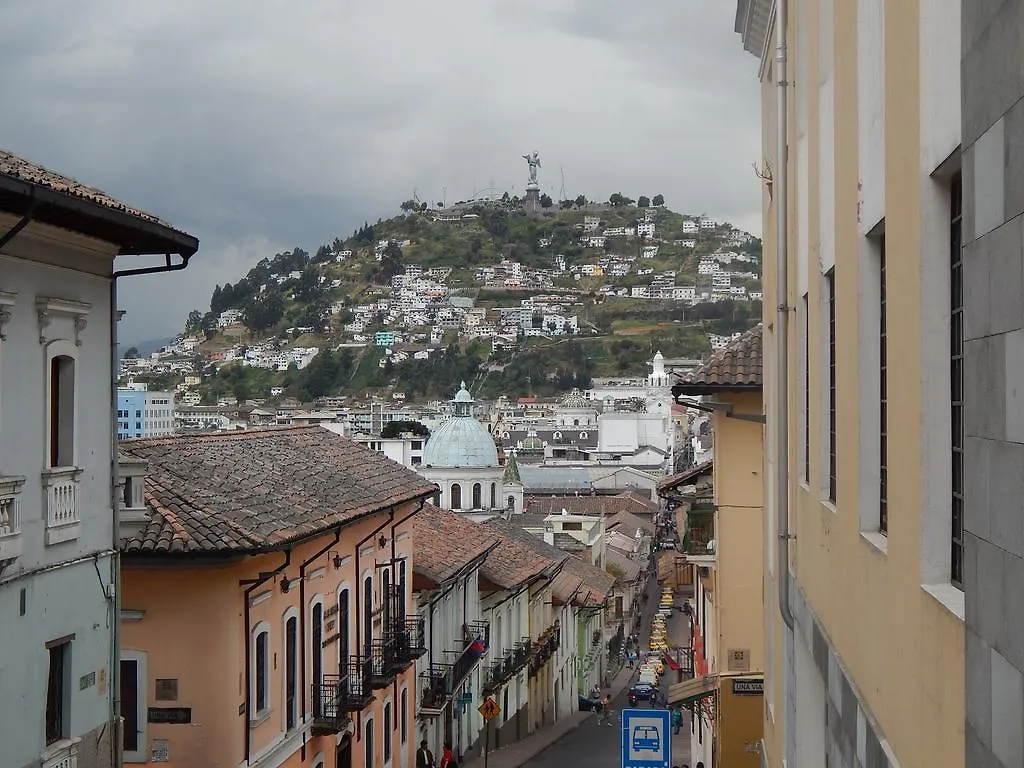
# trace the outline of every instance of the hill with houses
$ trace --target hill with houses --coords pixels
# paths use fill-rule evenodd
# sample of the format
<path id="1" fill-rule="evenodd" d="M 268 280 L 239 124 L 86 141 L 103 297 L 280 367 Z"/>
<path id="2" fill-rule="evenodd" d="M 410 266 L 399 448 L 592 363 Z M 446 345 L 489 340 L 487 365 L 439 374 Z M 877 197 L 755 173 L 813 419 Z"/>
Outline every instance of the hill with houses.
<path id="1" fill-rule="evenodd" d="M 310 253 L 299 247 L 261 260 L 236 282 L 214 287 L 208 311 L 192 310 L 181 335 L 148 357 L 125 353 L 121 377 L 176 392 L 184 402 L 216 403 L 226 398 L 316 397 L 374 393 L 399 399 L 441 397 L 461 378 L 472 382 L 481 396 L 547 394 L 589 384 L 590 377 L 642 375 L 653 350 L 676 357 L 700 357 L 760 320 L 760 240 L 728 224 L 698 215 L 679 214 L 642 196 L 637 202 L 617 193 L 606 203 L 543 200 L 540 214 L 525 215 L 517 198 L 464 202 L 432 209 L 417 201 L 404 201 L 401 215 L 364 226 Z"/>

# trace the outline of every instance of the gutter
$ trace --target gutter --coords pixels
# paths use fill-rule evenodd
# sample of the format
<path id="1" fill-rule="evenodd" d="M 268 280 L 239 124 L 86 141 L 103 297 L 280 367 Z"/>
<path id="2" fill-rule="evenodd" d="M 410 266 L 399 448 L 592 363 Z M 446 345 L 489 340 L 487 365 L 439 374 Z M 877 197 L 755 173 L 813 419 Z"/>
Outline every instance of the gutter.
<path id="1" fill-rule="evenodd" d="M 19 234 L 32 220 L 38 206 L 38 200 L 36 196 L 35 188 L 32 188 L 30 195 L 30 201 L 27 210 L 20 220 L 5 233 L 0 238 L 0 248 L 2 248 Z"/>
<path id="2" fill-rule="evenodd" d="M 255 579 L 244 579 L 239 582 L 240 586 L 246 586 L 244 593 L 243 615 L 245 644 L 244 661 L 245 665 L 244 678 L 244 715 L 243 719 L 244 735 L 244 765 L 250 765 L 251 735 L 250 721 L 251 715 L 251 680 L 252 648 L 250 622 L 250 595 L 254 590 L 273 579 L 290 565 L 291 559 L 291 549 L 284 551 L 285 557 L 283 563 L 270 572 L 263 572 Z"/>
<path id="3" fill-rule="evenodd" d="M 777 94 L 776 231 L 776 392 L 776 458 L 775 499 L 777 516 L 778 556 L 778 599 L 781 618 L 790 632 L 794 629 L 794 618 L 790 603 L 789 542 L 792 537 L 789 530 L 789 330 L 789 313 L 793 310 L 789 303 L 788 258 L 788 90 L 787 58 L 788 44 L 788 0 L 777 0 L 775 26 L 777 30 L 777 42 L 775 55 Z"/>

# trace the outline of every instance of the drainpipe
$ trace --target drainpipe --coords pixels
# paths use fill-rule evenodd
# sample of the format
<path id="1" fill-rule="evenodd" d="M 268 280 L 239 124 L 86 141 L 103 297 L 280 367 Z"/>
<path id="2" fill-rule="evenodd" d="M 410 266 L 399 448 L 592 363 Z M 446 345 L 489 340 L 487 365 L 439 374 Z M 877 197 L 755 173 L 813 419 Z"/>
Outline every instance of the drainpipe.
<path id="1" fill-rule="evenodd" d="M 251 742 L 250 722 L 251 712 L 251 675 L 252 651 L 250 619 L 250 596 L 253 591 L 273 579 L 282 572 L 290 565 L 292 551 L 289 549 L 285 551 L 285 559 L 278 567 L 269 572 L 261 572 L 256 579 L 242 579 L 239 584 L 246 587 L 244 594 L 243 614 L 245 643 L 244 662 L 245 666 L 244 679 L 244 715 L 243 719 L 244 735 L 244 764 L 249 765 Z"/>
<path id="2" fill-rule="evenodd" d="M 0 248 L 3 247 L 12 240 L 26 227 L 31 223 L 38 204 L 36 197 L 35 186 L 30 191 L 30 201 L 27 209 L 25 213 L 17 223 L 13 225 L 10 229 L 0 237 Z"/>
<path id="3" fill-rule="evenodd" d="M 110 706 L 115 732 L 111 741 L 112 765 L 116 768 L 121 768 L 123 761 L 121 741 L 120 658 L 121 651 L 120 620 L 121 603 L 120 512 L 118 493 L 119 475 L 117 418 L 118 362 L 118 338 L 117 279 L 121 277 L 180 271 L 188 266 L 190 256 L 180 254 L 181 262 L 172 263 L 172 254 L 164 254 L 165 264 L 158 266 L 115 271 L 111 275 L 109 298 L 110 306 L 110 361 L 111 376 L 110 399 L 110 443 L 111 447 L 110 492 L 112 523 L 112 554 L 110 564 L 110 575 L 113 595 L 110 601 L 111 621 L 110 686 Z M 8 232 L 0 240 L 0 247 L 8 242 L 30 221 L 36 205 L 33 188 L 33 202 L 27 214 Z M 248 726 L 246 732 L 246 756 L 248 760 Z"/>
<path id="4" fill-rule="evenodd" d="M 341 527 L 334 530 L 334 540 L 316 552 L 309 558 L 301 562 L 299 568 L 299 602 L 300 626 L 299 631 L 300 643 L 300 708 L 301 718 L 300 722 L 304 724 L 307 716 L 305 692 L 306 688 L 306 624 L 305 573 L 308 566 L 339 543 L 341 535 Z M 301 758 L 305 760 L 306 743 L 304 739 L 301 751 Z"/>
<path id="5" fill-rule="evenodd" d="M 787 72 L 788 0 L 776 0 L 776 17 L 777 43 L 775 56 L 777 96 L 776 241 L 776 404 L 776 460 L 775 499 L 777 516 L 778 554 L 778 597 L 780 616 L 791 633 L 795 625 L 789 594 L 789 544 L 791 537 L 789 529 L 789 383 L 788 379 L 789 347 L 789 315 L 792 309 L 788 303 L 788 93 L 789 84 Z"/>

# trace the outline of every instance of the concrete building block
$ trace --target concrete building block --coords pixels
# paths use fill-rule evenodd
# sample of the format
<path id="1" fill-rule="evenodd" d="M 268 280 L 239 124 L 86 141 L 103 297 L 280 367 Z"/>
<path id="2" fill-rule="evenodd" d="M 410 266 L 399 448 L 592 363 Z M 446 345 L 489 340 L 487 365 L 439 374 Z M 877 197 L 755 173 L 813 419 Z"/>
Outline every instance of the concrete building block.
<path id="1" fill-rule="evenodd" d="M 1007 766 L 1017 766 L 1024 765 L 1024 676 L 1000 654 L 993 648 L 991 654 L 991 677 L 992 749 L 996 756 Z"/>
<path id="2" fill-rule="evenodd" d="M 965 765 L 971 768 L 1005 768 L 996 764 L 995 758 L 988 746 L 982 742 L 980 738 L 969 721 L 965 729 Z"/>
<path id="3" fill-rule="evenodd" d="M 1024 6 L 1015 2 L 1006 2 L 995 14 L 976 44 L 963 52 L 962 63 L 962 146 L 970 146 L 1012 106 L 1024 91 L 1024 69 L 1021 65 L 1021 53 L 1024 49 L 1021 18 Z"/>
<path id="4" fill-rule="evenodd" d="M 1024 474 L 1021 470 L 1024 465 L 1024 445 L 1008 442 L 996 445 L 991 453 L 989 483 L 990 542 L 1018 557 L 1024 556 Z"/>
<path id="5" fill-rule="evenodd" d="M 971 665 L 977 672 L 965 677 L 965 710 L 967 722 L 971 725 L 980 741 L 987 747 L 991 749 L 992 709 L 991 646 L 969 629 L 965 633 L 965 658 L 978 662 Z"/>
<path id="6" fill-rule="evenodd" d="M 1024 443 L 1024 330 L 1017 330 L 1004 335 L 1005 386 L 1006 439 L 1015 443 Z"/>
<path id="7" fill-rule="evenodd" d="M 978 620 L 975 626 L 979 636 L 994 646 L 1006 635 L 1006 618 L 1003 613 L 1003 604 L 996 588 L 1002 583 L 1004 574 L 1004 561 L 1003 554 L 999 548 L 982 539 L 975 539 L 977 543 L 977 583 L 968 587 L 965 602 L 973 600 L 978 604 Z"/>
<path id="8" fill-rule="evenodd" d="M 973 198 L 974 216 L 974 224 L 973 237 L 980 237 L 1002 225 L 1005 220 L 1005 190 L 1004 177 L 1005 145 L 1004 120 L 1000 117 L 975 143 L 973 148 L 974 182 Z"/>
<path id="9" fill-rule="evenodd" d="M 1001 646 L 1002 653 L 1017 669 L 1024 670 L 1024 602 L 1021 598 L 1021 588 L 1024 583 L 1024 558 L 1004 552 L 1003 584 L 991 587 L 998 591 L 1001 596 L 1005 618 L 1006 635 Z M 990 585 L 979 585 L 984 589 Z"/>
<path id="10" fill-rule="evenodd" d="M 964 342 L 964 398 L 964 426 L 966 435 L 997 440 L 1005 440 L 1005 344 L 1002 336 L 989 337 Z"/>
<path id="11" fill-rule="evenodd" d="M 992 23 L 996 18 L 999 10 L 1006 4 L 1006 0 L 971 0 L 971 3 L 963 4 L 961 14 L 961 38 L 963 51 L 970 50 L 987 31 Z"/>
<path id="12" fill-rule="evenodd" d="M 962 276 L 963 286 L 963 335 L 965 340 L 979 339 L 990 335 L 992 313 L 990 309 L 989 294 L 992 282 L 990 277 L 993 252 L 993 245 L 997 243 L 996 232 L 990 236 L 977 238 L 965 244 L 962 252 L 963 262 Z"/>
<path id="13" fill-rule="evenodd" d="M 982 538 L 989 539 L 991 534 L 990 501 L 991 454 L 997 445 L 991 441 L 973 437 L 965 437 L 964 446 L 964 529 Z"/>
<path id="14" fill-rule="evenodd" d="M 965 528 L 963 542 L 964 546 L 963 581 L 965 588 L 965 620 L 967 625 L 975 628 L 979 627 L 981 602 L 974 598 L 974 593 L 979 589 L 978 582 L 978 571 L 979 543 L 982 539 Z"/>
<path id="15" fill-rule="evenodd" d="M 983 240 L 991 240 L 989 264 L 990 297 L 988 303 L 990 322 L 990 333 L 995 334 L 1024 328 L 1024 225 L 1024 217 L 1017 217 L 996 228 Z"/>
<path id="16" fill-rule="evenodd" d="M 1024 101 L 1018 101 L 1004 118 L 1005 160 L 1004 182 L 1005 186 L 1005 213 L 1008 220 L 1024 211 Z"/>

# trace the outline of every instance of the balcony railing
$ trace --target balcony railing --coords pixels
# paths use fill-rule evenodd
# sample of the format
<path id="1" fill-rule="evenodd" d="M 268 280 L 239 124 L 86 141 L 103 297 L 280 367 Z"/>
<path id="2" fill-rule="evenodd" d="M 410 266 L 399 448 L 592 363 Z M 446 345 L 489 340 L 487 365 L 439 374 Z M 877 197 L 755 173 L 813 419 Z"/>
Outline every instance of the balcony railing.
<path id="1" fill-rule="evenodd" d="M 560 645 L 560 625 L 556 622 L 545 630 L 533 645 L 530 657 L 530 675 L 535 676 L 557 651 Z"/>
<path id="2" fill-rule="evenodd" d="M 43 475 L 46 492 L 47 514 L 47 528 L 57 528 L 80 523 L 78 492 L 79 477 L 81 473 L 81 469 L 69 468 L 47 470 Z"/>
<path id="3" fill-rule="evenodd" d="M 322 734 L 342 732 L 350 719 L 348 713 L 362 710 L 374 700 L 372 689 L 370 659 L 362 659 L 352 656 L 344 673 L 339 675 L 324 675 L 321 682 L 312 684 L 313 722 L 313 731 Z"/>
<path id="4" fill-rule="evenodd" d="M 407 616 L 403 621 L 393 620 L 394 631 L 393 635 L 395 639 L 395 655 L 394 662 L 397 669 L 403 669 L 426 653 L 425 622 L 423 618 L 418 616 Z"/>
<path id="5" fill-rule="evenodd" d="M 374 689 L 380 689 L 386 687 L 392 683 L 396 676 L 396 642 L 394 636 L 388 635 L 373 640 L 370 649 L 371 675 L 371 684 Z"/>
<path id="6" fill-rule="evenodd" d="M 21 554 L 23 545 L 20 534 L 21 533 L 18 495 L 24 479 L 11 477 L 0 477 L 0 573 Z"/>
<path id="7" fill-rule="evenodd" d="M 511 648 L 505 650 L 500 657 L 489 663 L 485 678 L 484 690 L 488 692 L 493 692 L 497 690 L 526 666 L 529 661 L 532 647 L 532 642 L 530 638 L 524 638 Z"/>
<path id="8" fill-rule="evenodd" d="M 45 759 L 42 764 L 42 768 L 77 768 L 77 744 L 73 744 L 62 748 Z"/>
<path id="9" fill-rule="evenodd" d="M 438 714 L 444 709 L 454 690 L 452 675 L 452 664 L 432 664 L 429 669 L 420 675 L 421 685 L 421 691 L 418 700 L 420 714 Z"/>

